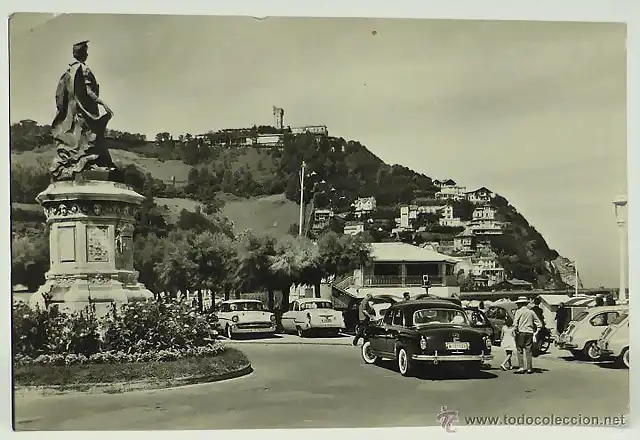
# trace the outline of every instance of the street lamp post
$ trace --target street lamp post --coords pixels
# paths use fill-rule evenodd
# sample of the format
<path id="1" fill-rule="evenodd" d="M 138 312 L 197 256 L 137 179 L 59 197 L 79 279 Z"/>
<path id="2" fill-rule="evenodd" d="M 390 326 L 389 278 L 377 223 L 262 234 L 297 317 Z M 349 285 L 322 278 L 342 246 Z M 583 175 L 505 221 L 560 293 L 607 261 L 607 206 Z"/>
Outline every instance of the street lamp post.
<path id="1" fill-rule="evenodd" d="M 619 230 L 619 237 L 620 259 L 619 282 L 619 301 L 623 301 L 626 300 L 626 269 L 627 257 L 626 224 L 625 208 L 627 205 L 627 200 L 624 195 L 620 195 L 612 202 L 614 203 L 615 213 Z"/>
<path id="2" fill-rule="evenodd" d="M 301 167 L 300 178 L 300 201 L 299 224 L 299 236 L 302 236 L 303 231 L 304 213 L 304 189 L 305 169 L 306 165 L 303 160 Z"/>

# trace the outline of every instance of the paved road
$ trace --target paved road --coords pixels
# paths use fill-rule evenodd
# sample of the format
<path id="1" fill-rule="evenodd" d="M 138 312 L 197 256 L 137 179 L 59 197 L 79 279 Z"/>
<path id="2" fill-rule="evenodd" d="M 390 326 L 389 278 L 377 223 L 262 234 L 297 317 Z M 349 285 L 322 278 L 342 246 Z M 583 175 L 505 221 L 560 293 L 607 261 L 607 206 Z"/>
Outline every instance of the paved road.
<path id="1" fill-rule="evenodd" d="M 94 394 L 16 397 L 16 423 L 19 430 L 208 429 L 387 427 L 396 426 L 428 426 L 437 424 L 436 417 L 442 406 L 458 411 L 461 425 L 465 416 L 527 415 L 586 416 L 614 416 L 627 413 L 629 388 L 629 371 L 563 359 L 552 353 L 536 360 L 540 374 L 520 376 L 494 368 L 475 378 L 435 376 L 404 378 L 391 368 L 364 365 L 356 348 L 344 344 L 344 340 L 333 340 L 332 345 L 315 345 L 311 339 L 302 344 L 231 342 L 246 352 L 256 371 L 249 376 L 224 382 L 163 390 L 131 392 L 122 394 Z"/>

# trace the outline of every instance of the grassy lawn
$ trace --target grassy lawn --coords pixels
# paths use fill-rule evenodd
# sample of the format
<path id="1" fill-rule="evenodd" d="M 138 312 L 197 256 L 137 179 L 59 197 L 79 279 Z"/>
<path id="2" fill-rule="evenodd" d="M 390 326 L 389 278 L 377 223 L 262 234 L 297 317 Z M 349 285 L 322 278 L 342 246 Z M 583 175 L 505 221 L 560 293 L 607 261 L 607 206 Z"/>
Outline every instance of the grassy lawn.
<path id="1" fill-rule="evenodd" d="M 237 371 L 250 365 L 248 358 L 240 351 L 233 348 L 226 348 L 221 354 L 212 357 L 196 358 L 188 358 L 167 362 L 130 363 L 126 364 L 93 364 L 61 366 L 27 365 L 14 366 L 14 382 L 16 386 L 59 386 L 144 381 L 155 382 L 182 378 L 202 376 L 218 376 Z"/>
<path id="2" fill-rule="evenodd" d="M 246 229 L 250 229 L 259 234 L 269 234 L 277 237 L 286 235 L 292 223 L 297 223 L 299 218 L 299 208 L 297 204 L 286 199 L 284 194 L 256 198 L 228 201 L 221 210 L 222 214 L 234 222 L 236 232 L 240 232 Z"/>

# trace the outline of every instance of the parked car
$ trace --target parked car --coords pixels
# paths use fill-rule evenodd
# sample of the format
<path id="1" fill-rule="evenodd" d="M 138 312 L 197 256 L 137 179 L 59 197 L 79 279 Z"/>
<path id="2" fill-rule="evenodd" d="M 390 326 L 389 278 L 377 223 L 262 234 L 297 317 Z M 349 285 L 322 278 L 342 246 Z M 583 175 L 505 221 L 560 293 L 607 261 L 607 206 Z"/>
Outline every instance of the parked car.
<path id="1" fill-rule="evenodd" d="M 363 299 L 364 298 L 358 298 L 351 301 L 346 311 L 344 311 L 343 316 L 345 324 L 345 330 L 348 332 L 356 332 L 359 325 L 359 307 Z M 383 318 L 386 311 L 392 304 L 398 303 L 401 299 L 392 295 L 383 294 L 383 295 L 374 296 L 371 301 L 371 304 L 375 313 L 374 320 L 380 320 Z"/>
<path id="2" fill-rule="evenodd" d="M 224 301 L 219 305 L 217 314 L 219 327 L 229 339 L 233 339 L 237 334 L 273 334 L 276 330 L 276 319 L 274 314 L 266 310 L 261 301 L 257 300 L 239 299 Z"/>
<path id="3" fill-rule="evenodd" d="M 289 306 L 289 310 L 282 315 L 281 319 L 282 327 L 285 332 L 296 332 L 300 338 L 313 331 L 323 331 L 337 335 L 345 327 L 342 313 L 334 309 L 330 301 L 322 299 L 311 298 L 294 300 Z"/>
<path id="4" fill-rule="evenodd" d="M 505 323 L 507 315 L 513 319 L 515 315 L 515 311 L 517 310 L 517 306 L 515 302 L 506 301 L 498 304 L 495 304 L 489 307 L 486 312 L 486 316 L 491 323 L 495 329 L 502 329 Z"/>
<path id="5" fill-rule="evenodd" d="M 491 340 L 494 345 L 499 344 L 501 335 L 500 329 L 495 329 L 493 325 L 489 320 L 484 312 L 474 307 L 464 307 L 464 309 L 470 322 L 473 327 L 487 335 Z"/>
<path id="6" fill-rule="evenodd" d="M 599 356 L 597 345 L 597 341 L 605 329 L 621 315 L 628 312 L 628 306 L 624 305 L 618 305 L 614 306 L 604 306 L 592 307 L 584 311 L 574 320 L 570 322 L 567 328 L 557 339 L 556 344 L 560 349 L 570 351 L 574 357 L 582 359 L 597 360 Z"/>
<path id="7" fill-rule="evenodd" d="M 432 299 L 439 299 L 449 301 L 461 306 L 463 302 L 459 299 L 454 297 L 442 297 L 426 293 L 423 294 L 420 294 L 413 298 L 411 298 L 415 300 Z"/>
<path id="8" fill-rule="evenodd" d="M 629 353 L 629 317 L 628 312 L 624 312 L 615 320 L 604 331 L 598 340 L 596 345 L 598 352 L 599 360 L 614 359 L 627 368 L 630 366 Z"/>
<path id="9" fill-rule="evenodd" d="M 376 364 L 385 359 L 396 360 L 401 375 L 410 376 L 419 364 L 437 364 L 441 362 L 454 363 L 472 370 L 479 370 L 484 363 L 492 359 L 491 349 L 492 345 L 490 338 L 472 327 L 463 308 L 453 302 L 441 299 L 427 299 L 425 300 L 412 300 L 395 304 L 388 309 L 382 321 L 370 324 L 365 331 L 364 340 L 361 350 L 362 357 L 366 364 Z"/>

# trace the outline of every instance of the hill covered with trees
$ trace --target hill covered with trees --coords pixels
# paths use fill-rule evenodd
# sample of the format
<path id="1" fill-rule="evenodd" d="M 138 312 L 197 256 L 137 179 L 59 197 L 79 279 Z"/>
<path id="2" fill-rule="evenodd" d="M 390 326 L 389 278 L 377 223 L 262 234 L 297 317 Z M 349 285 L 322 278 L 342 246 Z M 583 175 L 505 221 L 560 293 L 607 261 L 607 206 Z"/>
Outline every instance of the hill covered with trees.
<path id="1" fill-rule="evenodd" d="M 110 149 L 124 171 L 126 182 L 147 197 L 138 228 L 141 251 L 147 252 L 142 239 L 163 238 L 176 229 L 189 230 L 198 228 L 189 223 L 204 224 L 199 230 L 220 233 L 230 227 L 228 233 L 235 237 L 243 231 L 234 231 L 221 212 L 230 196 L 235 202 L 282 194 L 292 203 L 298 203 L 300 196 L 300 168 L 302 161 L 306 163 L 305 203 L 316 208 L 332 208 L 337 215 L 330 228 L 337 232 L 350 217 L 353 203 L 358 197 L 376 197 L 377 207 L 364 239 L 369 241 L 400 240 L 416 243 L 449 239 L 461 230 L 426 222 L 427 228 L 419 234 L 392 236 L 391 231 L 399 214 L 399 206 L 433 199 L 439 189 L 431 178 L 403 166 L 386 164 L 359 142 L 325 135 L 281 133 L 280 147 L 231 145 L 228 141 L 221 143 L 229 134 L 229 129 L 196 137 L 187 133 L 175 137 L 168 133 L 159 133 L 152 142 L 142 135 L 112 131 L 108 133 Z M 503 197 L 496 195 L 491 202 L 499 219 L 507 224 L 503 234 L 491 239 L 491 246 L 510 277 L 532 282 L 536 287 L 565 287 L 565 283 L 552 263 L 560 257 L 546 242 L 540 233 Z M 46 169 L 55 149 L 48 134 L 48 128 L 31 121 L 23 121 L 11 127 L 12 160 L 11 199 L 14 204 L 14 237 L 24 235 L 24 225 L 43 220 L 34 207 L 26 207 L 48 183 Z M 177 224 L 168 220 L 169 211 L 155 201 L 159 198 L 188 199 L 198 202 L 201 210 L 196 213 L 180 212 Z M 467 201 L 454 202 L 455 215 L 463 219 L 469 219 L 474 208 Z M 182 166 L 182 176 L 167 173 L 162 167 L 180 168 L 175 164 Z M 260 127 L 261 132 L 279 131 L 272 127 Z M 144 276 L 145 268 L 142 260 L 139 269 Z M 260 228 L 252 228 L 258 237 L 261 233 Z M 280 225 L 294 231 L 295 225 Z M 253 217 L 260 217 L 260 213 L 252 212 Z"/>

